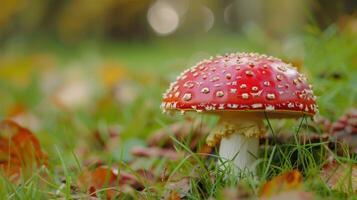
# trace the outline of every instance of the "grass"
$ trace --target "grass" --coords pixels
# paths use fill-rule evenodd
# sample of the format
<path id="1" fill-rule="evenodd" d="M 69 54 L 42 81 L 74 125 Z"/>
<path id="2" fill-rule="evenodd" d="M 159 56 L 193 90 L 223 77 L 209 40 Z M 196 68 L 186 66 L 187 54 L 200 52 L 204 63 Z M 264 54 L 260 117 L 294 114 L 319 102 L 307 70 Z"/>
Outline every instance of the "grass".
<path id="1" fill-rule="evenodd" d="M 73 199 L 89 197 L 83 192 L 72 192 L 87 160 L 101 160 L 109 165 L 118 164 L 127 169 L 126 163 L 132 159 L 128 149 L 136 145 L 145 145 L 145 140 L 153 131 L 184 119 L 185 116 L 170 117 L 163 115 L 159 109 L 161 95 L 170 81 L 181 71 L 204 57 L 234 51 L 253 51 L 264 52 L 290 61 L 303 60 L 303 71 L 309 75 L 318 98 L 321 114 L 334 120 L 348 108 L 357 105 L 357 71 L 356 66 L 357 42 L 355 36 L 339 32 L 336 27 L 332 26 L 324 32 L 313 32 L 291 38 L 294 44 L 288 51 L 284 50 L 284 45 L 276 41 L 267 39 L 264 35 L 253 34 L 259 38 L 252 38 L 252 34 L 234 35 L 217 33 L 191 41 L 187 39 L 166 39 L 144 42 L 120 42 L 90 41 L 71 47 L 44 39 L 25 42 L 18 52 L 18 43 L 9 43 L 4 45 L 2 58 L 3 74 L 0 79 L 0 117 L 4 119 L 11 108 L 18 104 L 25 105 L 27 112 L 35 115 L 40 124 L 35 132 L 49 158 L 48 168 L 40 168 L 28 179 L 22 181 L 20 185 L 11 184 L 5 177 L 0 176 L 0 199 L 43 199 L 56 198 Z M 212 196 L 223 200 L 223 188 L 241 186 L 254 196 L 259 195 L 259 187 L 272 177 L 292 169 L 298 169 L 304 174 L 304 186 L 306 190 L 315 192 L 318 199 L 356 199 L 357 195 L 352 191 L 347 194 L 331 189 L 318 176 L 321 166 L 326 163 L 326 155 L 332 153 L 338 160 L 350 163 L 357 163 L 356 156 L 339 157 L 328 150 L 326 142 L 300 144 L 297 134 L 306 134 L 309 130 L 307 126 L 308 119 L 304 118 L 299 121 L 271 121 L 267 117 L 266 121 L 270 132 L 276 135 L 281 128 L 295 133 L 295 142 L 286 144 L 263 145 L 259 156 L 258 178 L 245 176 L 239 181 L 230 169 L 223 170 L 218 166 L 214 155 L 207 159 L 193 152 L 189 147 L 189 139 L 182 143 L 171 137 L 177 149 L 186 152 L 186 158 L 176 161 L 165 159 L 147 159 L 143 164 L 147 166 L 156 166 L 157 171 L 169 171 L 169 181 L 189 176 L 190 186 L 186 195 L 186 199 L 207 199 Z M 79 70 L 85 80 L 90 80 L 93 91 L 88 103 L 75 109 L 65 110 L 52 103 L 52 93 L 43 92 L 42 70 L 47 66 L 31 59 L 36 56 L 49 60 L 50 65 L 61 73 L 74 67 Z M 119 63 L 114 66 L 125 70 L 121 79 L 129 81 L 132 90 L 136 91 L 136 97 L 130 102 L 116 103 L 110 95 L 110 90 L 101 83 L 95 73 L 103 63 Z M 121 126 L 120 140 L 113 149 L 97 148 L 97 144 L 91 136 L 95 130 L 100 130 L 108 141 L 108 130 L 113 124 Z M 159 199 L 166 191 L 161 184 L 148 185 L 144 192 L 133 192 L 123 199 Z M 208 116 L 189 116 L 207 123 L 212 127 L 215 123 L 215 119 Z M 24 74 L 26 79 L 19 81 L 16 74 Z M 90 151 L 87 155 L 80 151 L 82 147 Z"/>

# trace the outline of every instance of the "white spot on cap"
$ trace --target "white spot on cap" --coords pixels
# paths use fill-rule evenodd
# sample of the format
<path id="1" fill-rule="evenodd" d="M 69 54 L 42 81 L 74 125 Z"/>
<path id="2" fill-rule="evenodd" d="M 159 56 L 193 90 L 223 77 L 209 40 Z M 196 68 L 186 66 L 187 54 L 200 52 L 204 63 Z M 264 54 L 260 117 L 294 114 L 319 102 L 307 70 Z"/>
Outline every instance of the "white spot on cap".
<path id="1" fill-rule="evenodd" d="M 194 83 L 191 81 L 187 81 L 186 83 L 185 81 L 184 87 L 189 88 L 193 88 L 194 87 Z"/>
<path id="2" fill-rule="evenodd" d="M 296 79 L 293 80 L 294 85 L 298 85 L 299 83 L 300 82 Z"/>
<path id="3" fill-rule="evenodd" d="M 249 93 L 254 97 L 259 97 L 261 94 L 263 90 L 261 90 L 255 93 Z"/>
<path id="4" fill-rule="evenodd" d="M 249 94 L 247 93 L 242 93 L 242 95 L 241 95 L 243 99 L 248 99 L 249 98 Z"/>
<path id="5" fill-rule="evenodd" d="M 253 76 L 255 74 L 250 70 L 248 70 L 245 72 L 247 76 Z"/>
<path id="6" fill-rule="evenodd" d="M 277 76 L 276 74 L 276 78 L 279 82 L 280 81 L 283 79 L 282 75 L 278 74 Z"/>
<path id="7" fill-rule="evenodd" d="M 219 104 L 219 105 L 218 109 L 223 110 L 225 108 L 225 104 Z"/>
<path id="8" fill-rule="evenodd" d="M 175 86 L 173 89 L 173 91 L 177 91 L 179 88 L 179 86 Z"/>
<path id="9" fill-rule="evenodd" d="M 288 69 L 284 66 L 280 65 L 276 68 L 279 68 L 277 69 L 283 72 L 286 72 L 287 70 Z"/>
<path id="10" fill-rule="evenodd" d="M 268 93 L 266 97 L 268 98 L 266 99 L 273 100 L 275 99 L 275 94 L 273 93 Z"/>
<path id="11" fill-rule="evenodd" d="M 276 110 L 274 109 L 276 108 L 272 105 L 267 105 L 265 109 L 265 110 L 270 111 Z"/>
<path id="12" fill-rule="evenodd" d="M 192 94 L 190 93 L 185 93 L 183 96 L 183 100 L 186 101 L 188 101 L 192 99 Z"/>
<path id="13" fill-rule="evenodd" d="M 201 92 L 205 94 L 209 93 L 210 91 L 208 87 L 205 87 L 201 89 Z"/>
<path id="14" fill-rule="evenodd" d="M 254 108 L 262 108 L 263 106 L 263 104 L 259 103 L 255 104 L 252 104 L 251 107 Z"/>
<path id="15" fill-rule="evenodd" d="M 211 81 L 214 82 L 219 80 L 219 77 L 217 76 L 213 76 L 215 77 L 212 77 Z"/>
<path id="16" fill-rule="evenodd" d="M 230 91 L 230 93 L 234 93 L 233 94 L 237 92 L 237 89 L 235 88 L 231 88 Z"/>
<path id="17" fill-rule="evenodd" d="M 252 91 L 258 91 L 258 87 L 254 86 L 252 87 Z"/>
<path id="18" fill-rule="evenodd" d="M 223 97 L 224 96 L 224 92 L 222 91 L 217 91 L 216 94 L 217 97 Z"/>

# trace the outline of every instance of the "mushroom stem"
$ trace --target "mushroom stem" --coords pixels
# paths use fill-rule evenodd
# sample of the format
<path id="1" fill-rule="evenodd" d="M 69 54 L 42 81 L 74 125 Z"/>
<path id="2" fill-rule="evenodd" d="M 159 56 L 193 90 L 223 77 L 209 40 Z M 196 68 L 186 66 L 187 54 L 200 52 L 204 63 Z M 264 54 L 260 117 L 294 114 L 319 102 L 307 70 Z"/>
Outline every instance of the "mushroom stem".
<path id="1" fill-rule="evenodd" d="M 255 173 L 255 169 L 254 162 L 258 156 L 259 142 L 259 136 L 263 134 L 265 131 L 263 124 L 262 116 L 257 114 L 251 113 L 246 113 L 244 117 L 237 114 L 233 115 L 222 115 L 219 122 L 217 128 L 207 137 L 207 143 L 211 146 L 215 146 L 220 140 L 219 154 L 222 160 L 220 164 L 223 169 L 231 166 L 229 165 L 233 163 L 238 171 L 247 171 Z"/>
<path id="2" fill-rule="evenodd" d="M 255 173 L 255 168 L 254 163 L 258 157 L 259 137 L 247 137 L 242 134 L 233 134 L 226 137 L 222 138 L 219 150 L 219 154 L 222 160 L 221 166 L 223 169 L 229 167 L 230 163 L 234 164 L 238 169 L 239 171 L 243 171 L 247 170 L 251 172 Z M 227 162 L 227 160 L 231 160 L 233 162 Z"/>

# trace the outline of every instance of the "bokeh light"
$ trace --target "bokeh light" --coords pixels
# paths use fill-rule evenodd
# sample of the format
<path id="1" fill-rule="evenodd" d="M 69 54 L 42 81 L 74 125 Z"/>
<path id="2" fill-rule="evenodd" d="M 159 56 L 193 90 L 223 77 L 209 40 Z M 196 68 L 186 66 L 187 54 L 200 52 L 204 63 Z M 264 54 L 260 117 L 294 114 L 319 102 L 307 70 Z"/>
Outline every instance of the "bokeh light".
<path id="1" fill-rule="evenodd" d="M 178 28 L 180 21 L 179 14 L 168 2 L 164 1 L 157 1 L 149 8 L 147 18 L 150 25 L 155 32 L 160 35 L 168 35 L 172 33 Z"/>
<path id="2" fill-rule="evenodd" d="M 208 31 L 213 27 L 215 20 L 214 14 L 211 9 L 205 6 L 202 6 L 201 11 L 203 16 L 203 20 L 204 30 L 207 31 Z"/>

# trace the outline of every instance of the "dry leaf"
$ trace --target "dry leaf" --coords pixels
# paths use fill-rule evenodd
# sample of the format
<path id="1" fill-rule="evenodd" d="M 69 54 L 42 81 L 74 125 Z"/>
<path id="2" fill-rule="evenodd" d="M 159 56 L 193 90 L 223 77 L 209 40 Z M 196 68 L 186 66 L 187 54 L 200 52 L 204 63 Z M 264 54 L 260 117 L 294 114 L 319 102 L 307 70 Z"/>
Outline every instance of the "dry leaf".
<path id="1" fill-rule="evenodd" d="M 175 191 L 180 197 L 184 197 L 190 190 L 191 186 L 190 180 L 192 179 L 189 177 L 184 177 L 177 181 L 175 181 L 167 182 L 165 188 L 169 190 L 170 191 Z"/>
<path id="2" fill-rule="evenodd" d="M 149 148 L 141 147 L 134 147 L 131 151 L 131 152 L 134 156 L 143 157 L 165 157 L 173 160 L 177 160 L 183 157 L 183 154 L 171 149 L 167 149 L 156 147 L 147 147 Z"/>
<path id="3" fill-rule="evenodd" d="M 275 177 L 271 180 L 263 185 L 263 187 L 261 191 L 261 197 L 264 198 L 275 196 L 283 191 L 299 190 L 302 186 L 302 176 L 300 172 L 296 170 L 286 172 L 276 177 Z"/>
<path id="4" fill-rule="evenodd" d="M 357 165 L 355 164 L 350 164 L 346 163 L 344 164 L 340 164 L 335 161 L 325 165 L 322 170 L 321 176 L 331 188 L 340 190 L 341 191 L 348 193 L 349 192 L 357 192 Z"/>
<path id="5" fill-rule="evenodd" d="M 138 175 L 136 176 L 132 174 L 118 169 L 114 167 L 110 167 L 102 165 L 92 170 L 83 170 L 82 174 L 78 177 L 78 185 L 85 190 L 87 190 L 89 194 L 93 197 L 97 197 L 99 191 L 104 191 L 108 199 L 112 199 L 117 196 L 124 192 L 130 188 L 140 191 L 144 189 L 144 185 L 140 181 L 154 182 L 154 176 L 151 172 L 144 170 L 139 170 L 135 172 Z M 140 180 L 136 177 L 140 176 Z"/>
<path id="6" fill-rule="evenodd" d="M 119 185 L 117 170 L 110 168 L 106 166 L 101 166 L 91 171 L 87 170 L 84 170 L 78 179 L 78 184 L 81 188 L 85 188 L 89 193 L 91 197 L 97 197 L 97 191 L 106 188 L 105 193 L 107 197 L 107 199 L 112 199 L 116 196 L 119 195 L 119 191 L 114 187 L 118 187 Z"/>
<path id="7" fill-rule="evenodd" d="M 34 172 L 35 168 L 38 168 L 41 164 L 46 164 L 47 160 L 46 155 L 42 152 L 40 144 L 38 140 L 31 132 L 31 131 L 19 125 L 15 122 L 10 120 L 7 120 L 0 122 L 0 170 L 2 170 L 7 177 L 9 177 L 10 181 L 18 181 L 21 175 L 26 178 L 30 176 Z"/>

